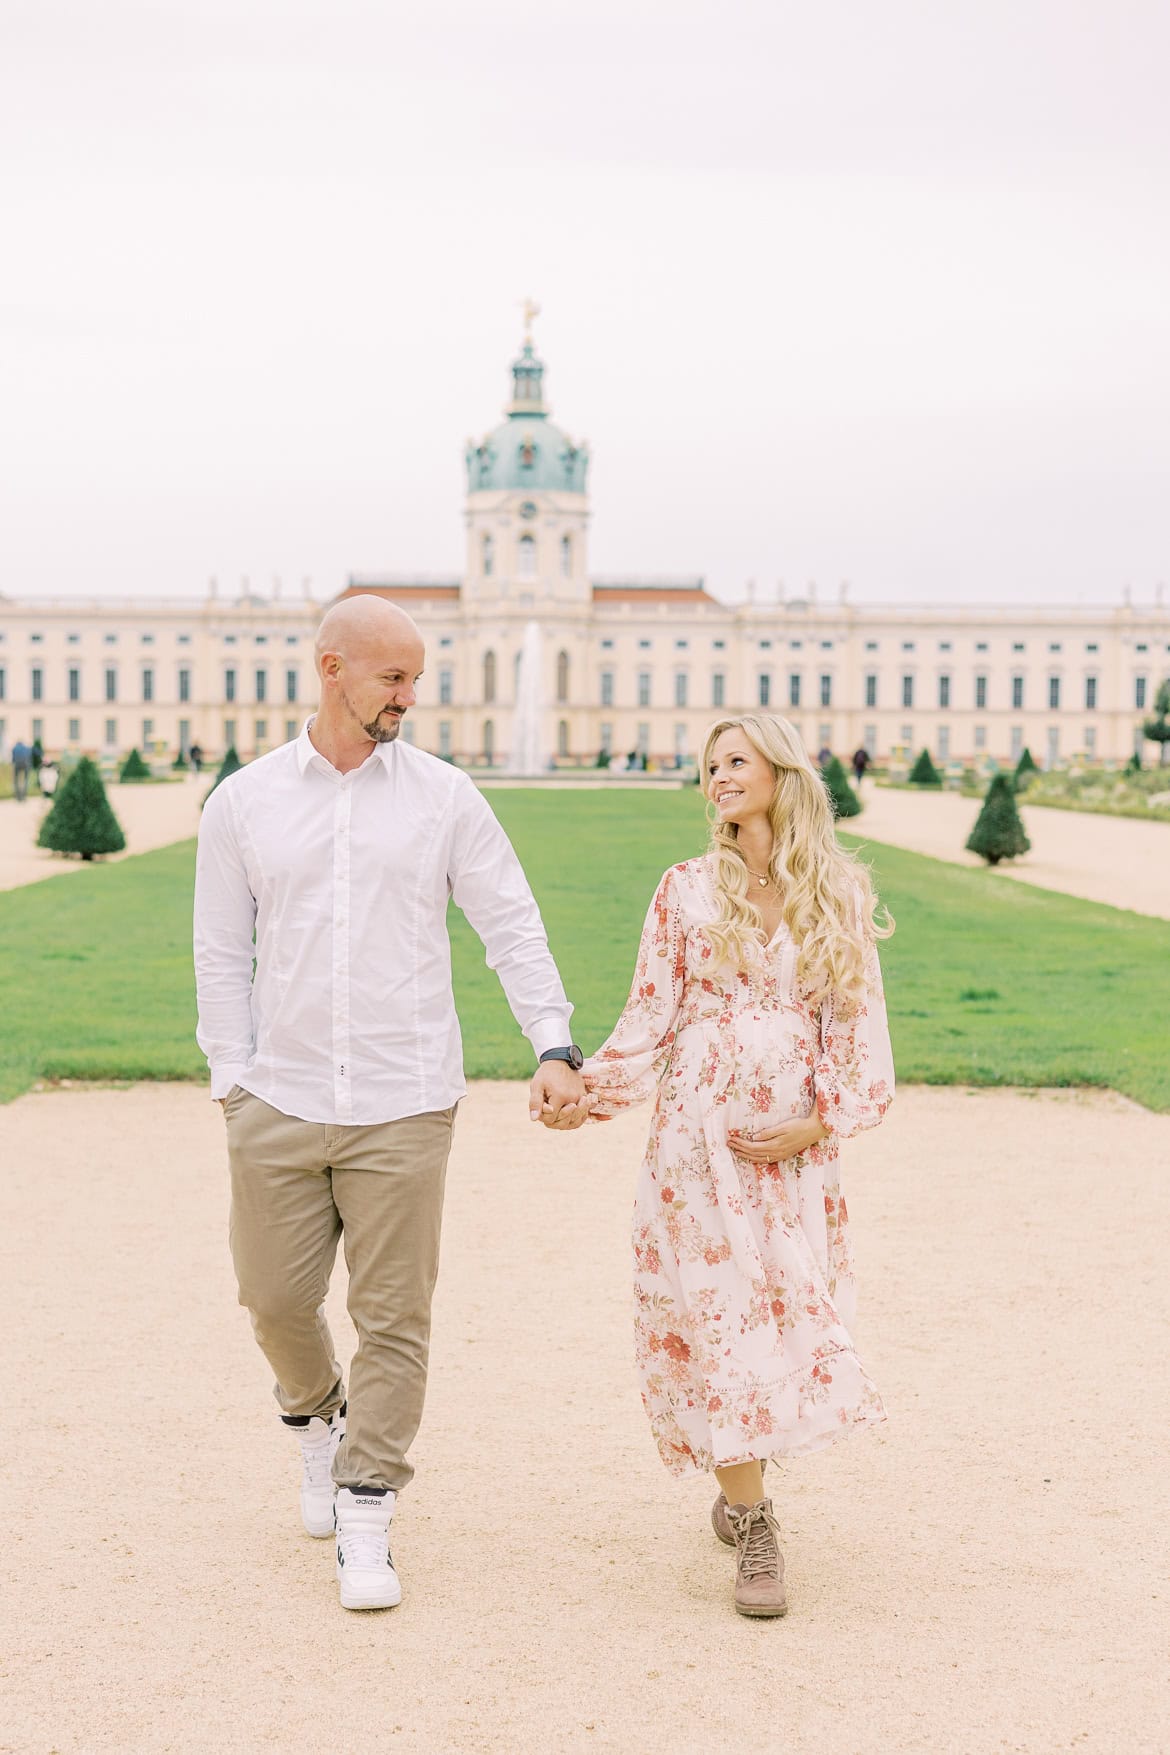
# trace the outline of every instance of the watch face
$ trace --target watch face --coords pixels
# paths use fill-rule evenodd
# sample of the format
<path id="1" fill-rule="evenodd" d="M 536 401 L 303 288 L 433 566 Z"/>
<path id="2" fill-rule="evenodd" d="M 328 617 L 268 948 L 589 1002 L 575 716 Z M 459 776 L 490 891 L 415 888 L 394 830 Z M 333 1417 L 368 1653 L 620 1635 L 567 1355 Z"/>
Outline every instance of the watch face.
<path id="1" fill-rule="evenodd" d="M 526 501 L 519 506 L 519 514 L 521 518 L 528 520 L 535 518 L 538 512 L 538 507 L 534 502 Z"/>

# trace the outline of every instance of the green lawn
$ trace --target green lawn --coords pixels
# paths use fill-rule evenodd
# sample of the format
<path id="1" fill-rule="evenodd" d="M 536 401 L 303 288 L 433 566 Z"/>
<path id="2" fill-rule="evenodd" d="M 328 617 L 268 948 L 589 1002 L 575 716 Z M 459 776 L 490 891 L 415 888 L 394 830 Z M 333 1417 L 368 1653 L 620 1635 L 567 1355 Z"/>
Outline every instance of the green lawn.
<path id="1" fill-rule="evenodd" d="M 1170 924 L 1021 885 L 988 870 L 968 870 L 873 844 L 866 854 L 899 925 L 882 952 L 898 1073 L 904 1081 L 1109 1085 L 1157 1110 L 1169 1110 Z M 192 1078 L 206 1074 L 196 1047 L 189 935 L 194 844 L 189 843 L 0 895 L 0 1099 L 11 1099 L 39 1078 Z M 490 796 L 532 880 L 575 1011 L 574 1034 L 588 1052 L 598 1046 L 624 1003 L 644 911 L 661 870 L 702 848 L 703 808 L 696 789 L 677 793 L 500 791 Z M 470 1076 L 525 1076 L 532 1062 L 473 932 L 452 914 L 456 988 Z"/>

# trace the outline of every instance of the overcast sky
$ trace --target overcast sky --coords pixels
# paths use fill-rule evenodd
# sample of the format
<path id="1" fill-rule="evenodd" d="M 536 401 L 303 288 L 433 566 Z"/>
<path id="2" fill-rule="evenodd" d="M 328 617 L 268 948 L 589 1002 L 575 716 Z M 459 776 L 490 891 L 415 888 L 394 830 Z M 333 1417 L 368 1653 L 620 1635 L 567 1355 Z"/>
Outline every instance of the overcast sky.
<path id="1" fill-rule="evenodd" d="M 5 0 L 0 17 L 0 593 L 199 593 L 209 577 L 333 593 L 351 570 L 456 572 L 463 566 L 463 443 L 499 420 L 528 295 L 544 307 L 535 329 L 555 419 L 592 446 L 593 573 L 702 574 L 720 595 L 849 582 L 854 600 L 1118 602 L 1127 583 L 1140 601 L 1170 574 L 1170 101 L 1170 10 L 1159 0 L 761 0 L 757 3 L 331 0 Z"/>

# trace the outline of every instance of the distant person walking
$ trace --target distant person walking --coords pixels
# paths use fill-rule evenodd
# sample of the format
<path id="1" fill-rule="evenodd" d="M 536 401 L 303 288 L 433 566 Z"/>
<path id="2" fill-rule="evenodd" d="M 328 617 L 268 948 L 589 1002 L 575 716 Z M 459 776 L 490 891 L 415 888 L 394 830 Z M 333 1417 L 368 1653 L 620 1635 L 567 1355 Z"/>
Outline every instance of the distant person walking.
<path id="1" fill-rule="evenodd" d="M 713 1471 L 721 1491 L 711 1514 L 717 1536 L 736 1550 L 735 1609 L 747 1616 L 778 1616 L 787 1609 L 778 1522 L 762 1487 L 765 1461 L 811 1453 L 855 1428 L 884 1420 L 883 1405 L 850 1337 L 856 1299 L 846 1209 L 839 1182 L 838 1141 L 880 1122 L 893 1097 L 894 1075 L 875 940 L 893 929 L 876 925 L 869 872 L 836 843 L 827 793 L 790 722 L 753 715 L 716 723 L 707 735 L 700 766 L 715 814 L 708 851 L 665 872 L 647 914 L 629 1000 L 610 1038 L 584 1065 L 597 1122 L 652 1096 L 656 1105 L 634 1205 L 635 1335 L 645 1405 L 661 1458 L 673 1475 Z"/>
<path id="2" fill-rule="evenodd" d="M 864 746 L 859 746 L 855 751 L 852 758 L 852 766 L 856 784 L 860 786 L 870 763 L 870 755 Z"/>
<path id="3" fill-rule="evenodd" d="M 43 760 L 38 776 L 39 789 L 42 795 L 47 798 L 52 798 L 57 788 L 59 776 L 59 770 L 57 765 L 49 756 Z"/>
<path id="4" fill-rule="evenodd" d="M 231 1184 L 230 1241 L 240 1297 L 274 1374 L 276 1401 L 303 1454 L 301 1513 L 308 1534 L 335 1538 L 341 1604 L 349 1609 L 393 1607 L 402 1594 L 387 1542 L 396 1496 L 413 1477 L 407 1457 L 422 1415 L 446 1169 L 457 1105 L 465 1090 L 446 921 L 449 896 L 468 917 L 540 1062 L 530 1087 L 530 1117 L 563 1132 L 582 1125 L 588 1108 L 566 998 L 533 897 L 515 854 L 482 795 L 462 771 L 398 737 L 425 659 L 422 638 L 408 615 L 381 599 L 361 594 L 336 605 L 319 625 L 316 652 L 321 704 L 299 737 L 230 775 L 210 794 L 200 827 L 195 899 L 198 1040 L 209 1060 L 212 1096 L 224 1106 Z M 348 1307 L 359 1336 L 347 1393 L 322 1308 L 340 1238 L 349 1268 Z"/>
<path id="5" fill-rule="evenodd" d="M 31 748 L 19 739 L 13 746 L 11 754 L 13 773 L 13 788 L 15 800 L 23 802 L 27 796 L 32 754 Z"/>
<path id="6" fill-rule="evenodd" d="M 188 751 L 188 758 L 197 776 L 201 771 L 203 760 L 203 752 L 201 748 L 198 744 L 193 744 Z"/>

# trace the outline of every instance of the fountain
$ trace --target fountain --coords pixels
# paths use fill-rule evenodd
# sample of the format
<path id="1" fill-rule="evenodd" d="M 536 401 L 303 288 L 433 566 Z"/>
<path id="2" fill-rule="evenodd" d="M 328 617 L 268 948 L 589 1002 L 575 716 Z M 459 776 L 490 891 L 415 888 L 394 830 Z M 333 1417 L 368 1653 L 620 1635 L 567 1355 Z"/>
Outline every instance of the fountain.
<path id="1" fill-rule="evenodd" d="M 509 773 L 516 776 L 535 777 L 544 771 L 541 746 L 541 730 L 543 705 L 541 632 L 539 624 L 531 619 L 526 626 L 517 674 L 516 699 L 509 762 Z"/>

